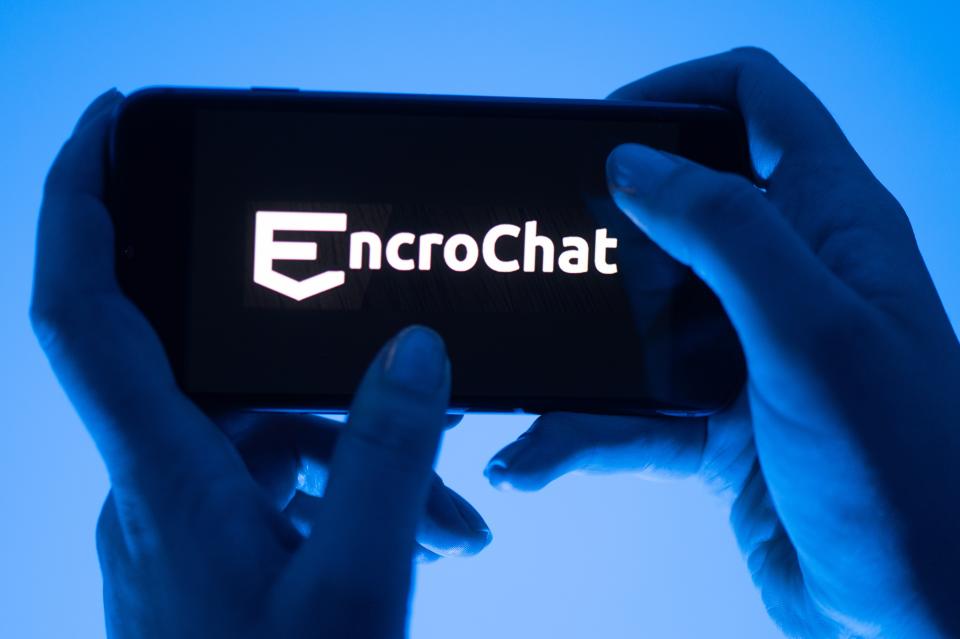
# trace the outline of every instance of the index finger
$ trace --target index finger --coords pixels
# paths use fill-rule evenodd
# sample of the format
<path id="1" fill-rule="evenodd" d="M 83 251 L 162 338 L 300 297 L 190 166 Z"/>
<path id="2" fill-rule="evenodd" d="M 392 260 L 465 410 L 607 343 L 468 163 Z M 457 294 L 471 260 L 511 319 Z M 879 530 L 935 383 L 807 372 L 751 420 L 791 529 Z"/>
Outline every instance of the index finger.
<path id="1" fill-rule="evenodd" d="M 816 96 L 768 52 L 754 48 L 739 48 L 731 51 L 679 64 L 654 73 L 617 89 L 608 97 L 614 99 L 707 104 L 724 107 L 741 113 L 746 125 L 755 172 L 762 180 L 769 180 L 782 163 L 815 166 L 838 153 L 846 161 L 860 161 L 833 118 Z"/>

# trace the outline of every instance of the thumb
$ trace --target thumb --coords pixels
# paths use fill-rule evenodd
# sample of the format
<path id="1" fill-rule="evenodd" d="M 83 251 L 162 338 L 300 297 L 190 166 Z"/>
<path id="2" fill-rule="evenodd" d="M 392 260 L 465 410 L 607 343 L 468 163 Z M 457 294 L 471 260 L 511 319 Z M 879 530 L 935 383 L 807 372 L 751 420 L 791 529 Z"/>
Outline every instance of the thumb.
<path id="1" fill-rule="evenodd" d="M 789 223 L 751 182 L 740 176 L 718 172 L 673 155 L 636 144 L 623 144 L 614 149 L 606 161 L 610 192 L 618 207 L 660 246 L 680 262 L 689 266 L 718 296 L 740 336 L 748 356 L 773 345 L 805 343 L 813 321 L 830 321 L 838 302 L 852 300 L 849 292 L 831 273 Z"/>
<path id="2" fill-rule="evenodd" d="M 432 467 L 445 425 L 450 386 L 450 365 L 442 339 L 429 328 L 413 326 L 404 330 L 382 349 L 366 373 L 354 399 L 349 418 L 336 444 L 329 466 L 329 479 L 324 492 L 322 520 L 315 526 L 277 591 L 279 605 L 311 611 L 312 618 L 332 621 L 358 615 L 352 636 L 400 636 L 405 616 L 417 530 L 426 506 L 433 478 Z"/>
<path id="3" fill-rule="evenodd" d="M 530 491 L 539 490 L 559 477 L 575 471 L 585 471 L 594 473 L 639 472 L 651 477 L 685 477 L 697 473 L 701 466 L 707 435 L 705 418 L 677 418 L 633 416 L 609 416 L 568 413 L 549 413 L 539 417 L 529 430 L 496 454 L 487 465 L 484 473 L 494 487 Z"/>

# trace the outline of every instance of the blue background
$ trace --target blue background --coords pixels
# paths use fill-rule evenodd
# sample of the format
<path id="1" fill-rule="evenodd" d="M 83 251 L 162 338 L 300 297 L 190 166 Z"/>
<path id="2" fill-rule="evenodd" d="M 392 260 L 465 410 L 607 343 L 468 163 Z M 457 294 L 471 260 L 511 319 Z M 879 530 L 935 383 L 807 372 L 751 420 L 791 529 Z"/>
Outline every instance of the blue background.
<path id="1" fill-rule="evenodd" d="M 601 97 L 618 85 L 668 64 L 748 43 L 769 48 L 820 95 L 873 170 L 909 211 L 923 252 L 956 329 L 960 315 L 957 245 L 960 223 L 955 194 L 960 143 L 957 21 L 959 12 L 954 2 L 682 2 L 678 1 L 504 2 L 139 2 L 4 0 L 0 4 L 0 196 L 0 397 L 6 410 L 0 433 L 0 637 L 102 637 L 100 580 L 94 545 L 94 525 L 108 483 L 98 455 L 48 369 L 26 323 L 35 222 L 44 172 L 84 106 L 101 91 L 114 85 L 124 92 L 148 84 L 299 86 L 303 88 L 574 97 Z M 695 482 L 649 483 L 638 477 L 567 476 L 538 495 L 498 493 L 480 475 L 487 458 L 526 427 L 529 417 L 471 416 L 446 439 L 439 464 L 441 473 L 483 512 L 494 530 L 495 542 L 478 558 L 434 564 L 420 570 L 413 609 L 413 637 L 777 637 L 742 565 L 722 507 Z"/>

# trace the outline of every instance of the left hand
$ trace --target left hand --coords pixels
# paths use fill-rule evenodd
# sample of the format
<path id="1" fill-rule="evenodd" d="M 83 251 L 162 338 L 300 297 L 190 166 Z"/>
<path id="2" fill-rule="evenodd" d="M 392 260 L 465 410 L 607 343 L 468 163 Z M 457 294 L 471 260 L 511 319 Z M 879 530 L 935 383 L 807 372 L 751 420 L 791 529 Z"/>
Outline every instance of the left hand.
<path id="1" fill-rule="evenodd" d="M 440 337 L 426 329 L 407 329 L 378 355 L 360 386 L 346 426 L 306 415 L 207 415 L 178 389 L 161 343 L 146 318 L 122 293 L 114 275 L 112 226 L 103 198 L 106 144 L 113 111 L 123 96 L 113 90 L 100 97 L 85 112 L 48 174 L 40 217 L 31 322 L 55 372 L 105 460 L 112 488 L 99 519 L 97 539 L 103 574 L 108 634 L 113 637 L 204 637 L 317 636 L 396 637 L 404 634 L 413 557 L 476 553 L 490 541 L 489 530 L 475 511 L 431 473 L 437 445 L 448 420 L 449 366 Z"/>

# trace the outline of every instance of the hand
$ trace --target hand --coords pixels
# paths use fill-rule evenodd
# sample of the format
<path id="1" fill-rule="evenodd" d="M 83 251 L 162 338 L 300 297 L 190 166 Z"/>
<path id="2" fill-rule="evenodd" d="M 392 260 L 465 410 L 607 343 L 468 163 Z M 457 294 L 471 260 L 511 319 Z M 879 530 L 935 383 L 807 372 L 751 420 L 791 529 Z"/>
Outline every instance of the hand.
<path id="1" fill-rule="evenodd" d="M 960 565 L 960 518 L 956 517 L 960 475 L 960 348 L 920 255 L 904 211 L 864 165 L 818 100 L 767 52 L 743 49 L 669 68 L 616 91 L 616 99 L 709 103 L 739 110 L 745 121 L 760 189 L 741 177 L 717 173 L 674 156 L 631 143 L 615 149 L 606 164 L 613 197 L 623 212 L 674 258 L 691 267 L 718 295 L 739 334 L 747 358 L 748 380 L 740 398 L 728 409 L 704 420 L 552 414 L 541 417 L 528 433 L 496 455 L 485 471 L 492 482 L 535 491 L 567 471 L 644 471 L 654 475 L 699 476 L 731 500 L 731 524 L 769 613 L 788 635 L 838 637 L 960 635 L 955 579 Z"/>
<path id="2" fill-rule="evenodd" d="M 112 487 L 100 517 L 97 534 L 109 634 L 113 637 L 222 637 L 309 636 L 396 637 L 404 634 L 414 549 L 423 557 L 475 553 L 490 541 L 489 530 L 474 510 L 432 474 L 431 467 L 444 425 L 449 389 L 449 366 L 440 337 L 423 328 L 406 329 L 378 355 L 361 384 L 345 427 L 307 415 L 205 415 L 178 390 L 160 342 L 147 321 L 120 292 L 114 275 L 112 229 L 102 198 L 105 145 L 112 112 L 122 97 L 115 91 L 103 95 L 87 109 L 49 173 L 41 212 L 31 320 L 61 382 L 92 435 L 106 463 Z"/>

